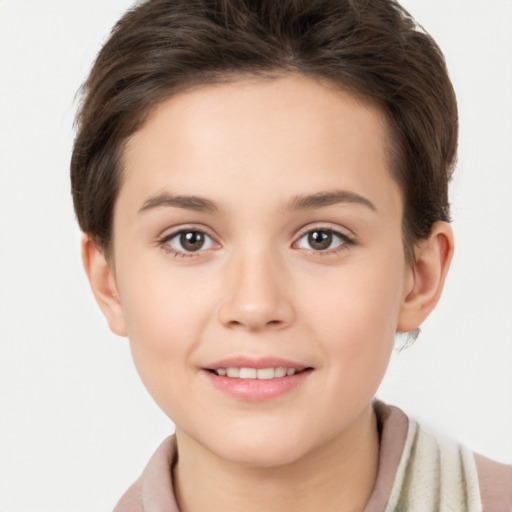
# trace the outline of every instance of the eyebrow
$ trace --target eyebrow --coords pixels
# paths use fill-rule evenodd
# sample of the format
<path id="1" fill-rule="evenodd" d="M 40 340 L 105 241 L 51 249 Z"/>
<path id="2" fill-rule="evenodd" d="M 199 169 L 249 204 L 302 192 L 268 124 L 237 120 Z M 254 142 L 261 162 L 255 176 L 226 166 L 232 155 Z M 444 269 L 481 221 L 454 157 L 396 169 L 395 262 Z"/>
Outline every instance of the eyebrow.
<path id="1" fill-rule="evenodd" d="M 343 190 L 335 190 L 337 191 L 321 192 L 313 194 L 295 196 L 288 204 L 285 208 L 286 211 L 314 209 L 325 207 L 341 203 L 347 203 L 363 205 L 373 211 L 377 211 L 375 205 L 368 199 L 354 192 Z M 146 200 L 138 213 L 143 213 L 149 210 L 161 207 L 175 207 L 194 211 L 215 213 L 219 211 L 218 207 L 213 201 L 199 196 L 189 195 L 175 195 L 168 193 L 161 193 Z"/>
<path id="2" fill-rule="evenodd" d="M 309 195 L 300 195 L 293 198 L 286 208 L 288 210 L 296 210 L 313 209 L 325 207 L 341 203 L 345 203 L 358 204 L 366 207 L 373 211 L 377 212 L 377 209 L 373 203 L 365 197 L 353 192 L 345 190 L 334 190 L 336 191 L 322 192 Z"/>
<path id="3" fill-rule="evenodd" d="M 143 213 L 149 210 L 164 206 L 171 207 L 175 207 L 190 210 L 204 212 L 217 212 L 218 208 L 213 201 L 198 196 L 190 195 L 175 195 L 167 193 L 161 193 L 146 200 L 141 208 L 140 207 L 139 213 Z"/>

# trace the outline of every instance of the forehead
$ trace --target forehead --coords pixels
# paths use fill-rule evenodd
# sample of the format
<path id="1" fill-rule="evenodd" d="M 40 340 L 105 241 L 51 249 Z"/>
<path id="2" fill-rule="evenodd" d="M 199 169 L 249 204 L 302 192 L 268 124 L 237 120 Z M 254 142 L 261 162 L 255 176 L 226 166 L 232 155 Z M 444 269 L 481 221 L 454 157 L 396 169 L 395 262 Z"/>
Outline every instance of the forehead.
<path id="1" fill-rule="evenodd" d="M 371 187 L 372 201 L 381 202 L 391 192 L 396 195 L 396 186 L 389 171 L 387 144 L 388 137 L 385 116 L 376 106 L 325 82 L 295 75 L 274 79 L 245 79 L 225 84 L 203 86 L 177 94 L 155 108 L 143 127 L 127 141 L 124 157 L 124 180 L 120 197 L 141 204 L 149 195 L 167 190 L 191 195 L 202 189 L 216 200 L 227 203 L 235 196 L 241 201 L 245 193 L 251 196 L 260 193 L 267 199 L 275 191 L 276 201 L 285 200 L 283 194 L 302 194 L 329 189 L 346 189 L 357 193 Z"/>

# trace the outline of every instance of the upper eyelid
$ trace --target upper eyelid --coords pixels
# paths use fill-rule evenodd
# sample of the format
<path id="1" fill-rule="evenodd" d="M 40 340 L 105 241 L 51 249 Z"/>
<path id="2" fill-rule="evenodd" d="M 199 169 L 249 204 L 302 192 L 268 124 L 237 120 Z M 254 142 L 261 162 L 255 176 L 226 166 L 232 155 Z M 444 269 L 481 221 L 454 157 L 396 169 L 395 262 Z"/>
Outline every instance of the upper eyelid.
<path id="1" fill-rule="evenodd" d="M 339 235 L 342 237 L 352 241 L 356 239 L 355 234 L 351 230 L 337 226 L 336 227 L 325 223 L 320 222 L 317 224 L 309 224 L 300 229 L 295 239 L 297 241 L 309 232 L 317 230 L 322 231 L 328 231 Z"/>
<path id="2" fill-rule="evenodd" d="M 342 245 L 351 244 L 353 243 L 353 239 L 342 233 L 338 231 L 333 230 L 319 229 L 312 229 L 314 230 L 307 231 L 297 238 L 293 243 L 294 246 L 300 243 L 301 240 L 312 231 L 328 231 L 330 232 L 336 237 L 342 241 Z M 328 252 L 329 250 L 327 249 L 323 252 Z"/>
<path id="3" fill-rule="evenodd" d="M 218 243 L 218 236 L 212 233 L 212 230 L 207 228 L 206 226 L 190 225 L 180 225 L 179 227 L 171 228 L 167 228 L 160 233 L 157 238 L 160 242 L 164 240 L 168 240 L 176 236 L 181 233 L 186 232 L 199 232 L 204 234 L 208 236 Z"/>

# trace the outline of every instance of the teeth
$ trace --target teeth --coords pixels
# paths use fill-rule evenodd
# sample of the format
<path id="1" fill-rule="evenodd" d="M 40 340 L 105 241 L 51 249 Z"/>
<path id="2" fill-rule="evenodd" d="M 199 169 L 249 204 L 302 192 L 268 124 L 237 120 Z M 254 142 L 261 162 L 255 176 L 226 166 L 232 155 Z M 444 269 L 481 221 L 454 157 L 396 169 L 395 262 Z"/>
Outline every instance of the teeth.
<path id="1" fill-rule="evenodd" d="M 227 368 L 227 376 L 230 377 L 235 378 L 239 378 L 240 376 L 240 369 L 238 368 Z"/>
<path id="2" fill-rule="evenodd" d="M 240 368 L 234 367 L 227 368 L 220 368 L 215 370 L 215 373 L 220 376 L 226 376 L 232 378 L 248 379 L 269 380 L 276 378 L 280 378 L 293 375 L 299 371 L 294 368 L 286 368 L 282 367 L 272 368 L 266 368 L 260 369 L 245 367 Z"/>
<path id="3" fill-rule="evenodd" d="M 275 372 L 274 368 L 267 368 L 265 369 L 258 369 L 257 372 L 257 378 L 263 380 L 273 379 L 275 376 Z"/>
<path id="4" fill-rule="evenodd" d="M 275 369 L 275 376 L 276 378 L 280 378 L 286 376 L 286 368 L 280 367 Z"/>
<path id="5" fill-rule="evenodd" d="M 253 379 L 257 378 L 257 370 L 254 368 L 240 368 L 239 378 L 244 379 Z"/>

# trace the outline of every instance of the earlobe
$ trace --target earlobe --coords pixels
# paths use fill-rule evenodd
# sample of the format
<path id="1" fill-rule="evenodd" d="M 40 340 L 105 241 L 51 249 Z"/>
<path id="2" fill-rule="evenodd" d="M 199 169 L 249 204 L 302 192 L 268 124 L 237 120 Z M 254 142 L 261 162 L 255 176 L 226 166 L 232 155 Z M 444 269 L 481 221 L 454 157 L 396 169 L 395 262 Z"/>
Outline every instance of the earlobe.
<path id="1" fill-rule="evenodd" d="M 433 225 L 430 236 L 426 240 L 422 240 L 415 248 L 415 260 L 412 264 L 410 278 L 402 301 L 397 329 L 400 332 L 412 332 L 420 326 L 432 311 L 438 302 L 442 292 L 453 254 L 454 246 L 453 233 L 451 227 L 448 223 L 440 221 Z"/>
<path id="2" fill-rule="evenodd" d="M 120 336 L 126 336 L 126 329 L 120 301 L 112 269 L 105 256 L 104 252 L 89 236 L 84 234 L 81 243 L 83 265 L 86 273 L 94 296 L 109 325 L 110 329 L 116 334 Z"/>

